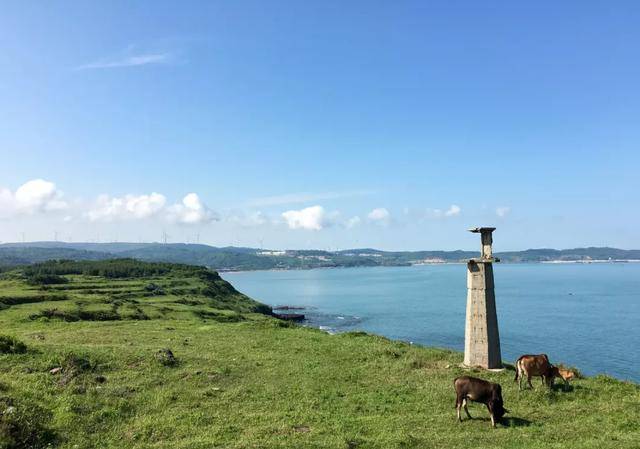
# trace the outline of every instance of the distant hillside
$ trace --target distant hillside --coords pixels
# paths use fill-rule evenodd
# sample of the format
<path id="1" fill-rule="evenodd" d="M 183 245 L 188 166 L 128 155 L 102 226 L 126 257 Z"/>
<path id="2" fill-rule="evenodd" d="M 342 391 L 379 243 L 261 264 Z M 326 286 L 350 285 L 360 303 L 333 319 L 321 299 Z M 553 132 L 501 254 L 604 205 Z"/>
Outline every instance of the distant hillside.
<path id="1" fill-rule="evenodd" d="M 88 260 L 97 260 L 126 257 L 142 260 L 202 265 L 218 270 L 236 270 L 298 269 L 344 267 L 387 266 L 404 266 L 437 263 L 460 263 L 479 255 L 479 251 L 383 251 L 369 248 L 344 250 L 332 252 L 321 250 L 267 250 L 254 248 L 216 247 L 202 244 L 118 243 L 75 243 L 53 242 L 6 243 L 0 246 L 0 268 L 18 265 L 35 263 L 53 259 Z M 496 253 L 503 263 L 557 262 L 619 261 L 640 260 L 640 250 L 626 250 L 604 247 L 590 247 L 560 250 L 552 249 L 535 249 Z"/>
<path id="2" fill-rule="evenodd" d="M 229 248 L 217 248 L 205 245 L 183 244 L 151 244 L 145 247 L 119 252 L 118 256 L 134 258 L 147 261 L 164 261 L 189 264 L 202 265 L 218 269 L 249 270 L 271 269 L 275 267 L 274 260 L 256 255 L 256 249 L 251 252 L 239 250 L 235 251 Z"/>
<path id="3" fill-rule="evenodd" d="M 52 247 L 26 247 L 0 246 L 0 266 L 12 266 L 36 263 L 56 259 L 91 260 L 100 260 L 112 258 L 114 256 L 108 253 L 95 251 L 80 250 L 68 248 Z"/>

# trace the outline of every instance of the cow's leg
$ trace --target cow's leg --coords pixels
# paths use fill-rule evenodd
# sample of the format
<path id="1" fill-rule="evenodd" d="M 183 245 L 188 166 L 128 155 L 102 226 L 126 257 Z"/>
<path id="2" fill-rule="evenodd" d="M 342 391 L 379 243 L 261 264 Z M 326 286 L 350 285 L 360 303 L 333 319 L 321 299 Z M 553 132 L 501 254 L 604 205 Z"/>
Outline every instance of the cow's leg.
<path id="1" fill-rule="evenodd" d="M 492 426 L 493 427 L 495 428 L 496 427 L 494 415 L 491 409 L 487 403 L 487 408 L 490 414 L 490 415 Z"/>
<path id="2" fill-rule="evenodd" d="M 532 376 L 528 373 L 527 374 L 527 382 L 530 388 L 533 389 L 533 384 L 532 386 L 531 380 Z"/>
<path id="3" fill-rule="evenodd" d="M 463 401 L 463 406 L 467 416 L 468 416 L 469 419 L 473 419 L 472 418 L 468 410 L 468 402 L 466 398 Z"/>
<path id="4" fill-rule="evenodd" d="M 462 406 L 463 400 L 459 395 L 457 395 L 456 400 L 456 407 L 457 417 L 460 423 L 462 420 L 460 410 Z"/>
<path id="5" fill-rule="evenodd" d="M 519 385 L 518 383 L 519 391 L 523 390 L 522 389 L 522 383 L 524 375 L 524 373 L 520 370 L 519 366 L 517 369 L 519 370 Z"/>

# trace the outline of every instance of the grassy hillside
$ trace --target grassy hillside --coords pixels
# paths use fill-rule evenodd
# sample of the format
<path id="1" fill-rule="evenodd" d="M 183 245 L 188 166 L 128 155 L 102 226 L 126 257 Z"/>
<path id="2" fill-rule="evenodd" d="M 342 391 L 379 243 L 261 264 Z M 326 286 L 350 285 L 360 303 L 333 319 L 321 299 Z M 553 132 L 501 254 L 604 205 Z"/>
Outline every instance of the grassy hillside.
<path id="1" fill-rule="evenodd" d="M 316 330 L 293 326 L 261 313 L 270 310 L 243 295 L 212 272 L 200 268 L 168 264 L 151 264 L 125 260 L 87 263 L 49 263 L 3 274 L 0 280 L 0 333 L 17 339 L 0 338 L 0 447 L 113 448 L 414 448 L 468 447 L 491 448 L 636 448 L 640 437 L 640 387 L 603 376 L 576 380 L 570 390 L 544 391 L 536 381 L 536 390 L 518 392 L 511 371 L 476 374 L 502 383 L 506 407 L 511 411 L 505 425 L 491 429 L 486 410 L 477 404 L 469 406 L 474 419 L 460 424 L 455 420 L 453 378 L 466 372 L 459 368 L 461 353 L 418 347 L 356 332 L 332 336 Z"/>

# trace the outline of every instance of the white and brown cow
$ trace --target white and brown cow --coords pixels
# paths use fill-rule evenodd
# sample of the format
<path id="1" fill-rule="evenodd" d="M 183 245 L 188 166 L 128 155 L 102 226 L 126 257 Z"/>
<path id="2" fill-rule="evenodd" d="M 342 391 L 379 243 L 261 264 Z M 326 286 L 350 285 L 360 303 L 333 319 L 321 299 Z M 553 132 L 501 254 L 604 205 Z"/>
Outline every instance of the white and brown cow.
<path id="1" fill-rule="evenodd" d="M 516 372 L 514 381 L 518 381 L 519 390 L 521 390 L 523 378 L 526 376 L 528 385 L 532 388 L 531 379 L 534 376 L 540 376 L 543 385 L 546 384 L 550 389 L 553 385 L 553 381 L 556 376 L 564 379 L 559 372 L 558 368 L 554 366 L 550 363 L 547 355 L 543 354 L 531 355 L 529 354 L 520 356 L 515 363 Z"/>

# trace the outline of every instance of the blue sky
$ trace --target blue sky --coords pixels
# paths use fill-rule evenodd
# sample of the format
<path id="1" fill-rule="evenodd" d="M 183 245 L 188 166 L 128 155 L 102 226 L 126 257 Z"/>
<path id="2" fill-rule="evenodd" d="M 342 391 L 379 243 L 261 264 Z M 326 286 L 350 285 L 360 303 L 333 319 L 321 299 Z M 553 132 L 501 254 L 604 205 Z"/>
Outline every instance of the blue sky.
<path id="1" fill-rule="evenodd" d="M 464 231 L 469 226 L 496 225 L 496 250 L 607 245 L 639 249 L 640 238 L 634 226 L 640 218 L 637 196 L 640 161 L 640 4 L 636 2 L 271 2 L 58 2 L 51 4 L 20 2 L 4 5 L 0 26 L 0 241 L 63 239 L 113 241 L 155 241 L 165 230 L 170 240 L 280 248 L 339 248 L 371 246 L 386 249 L 452 249 L 477 247 L 476 237 Z"/>

